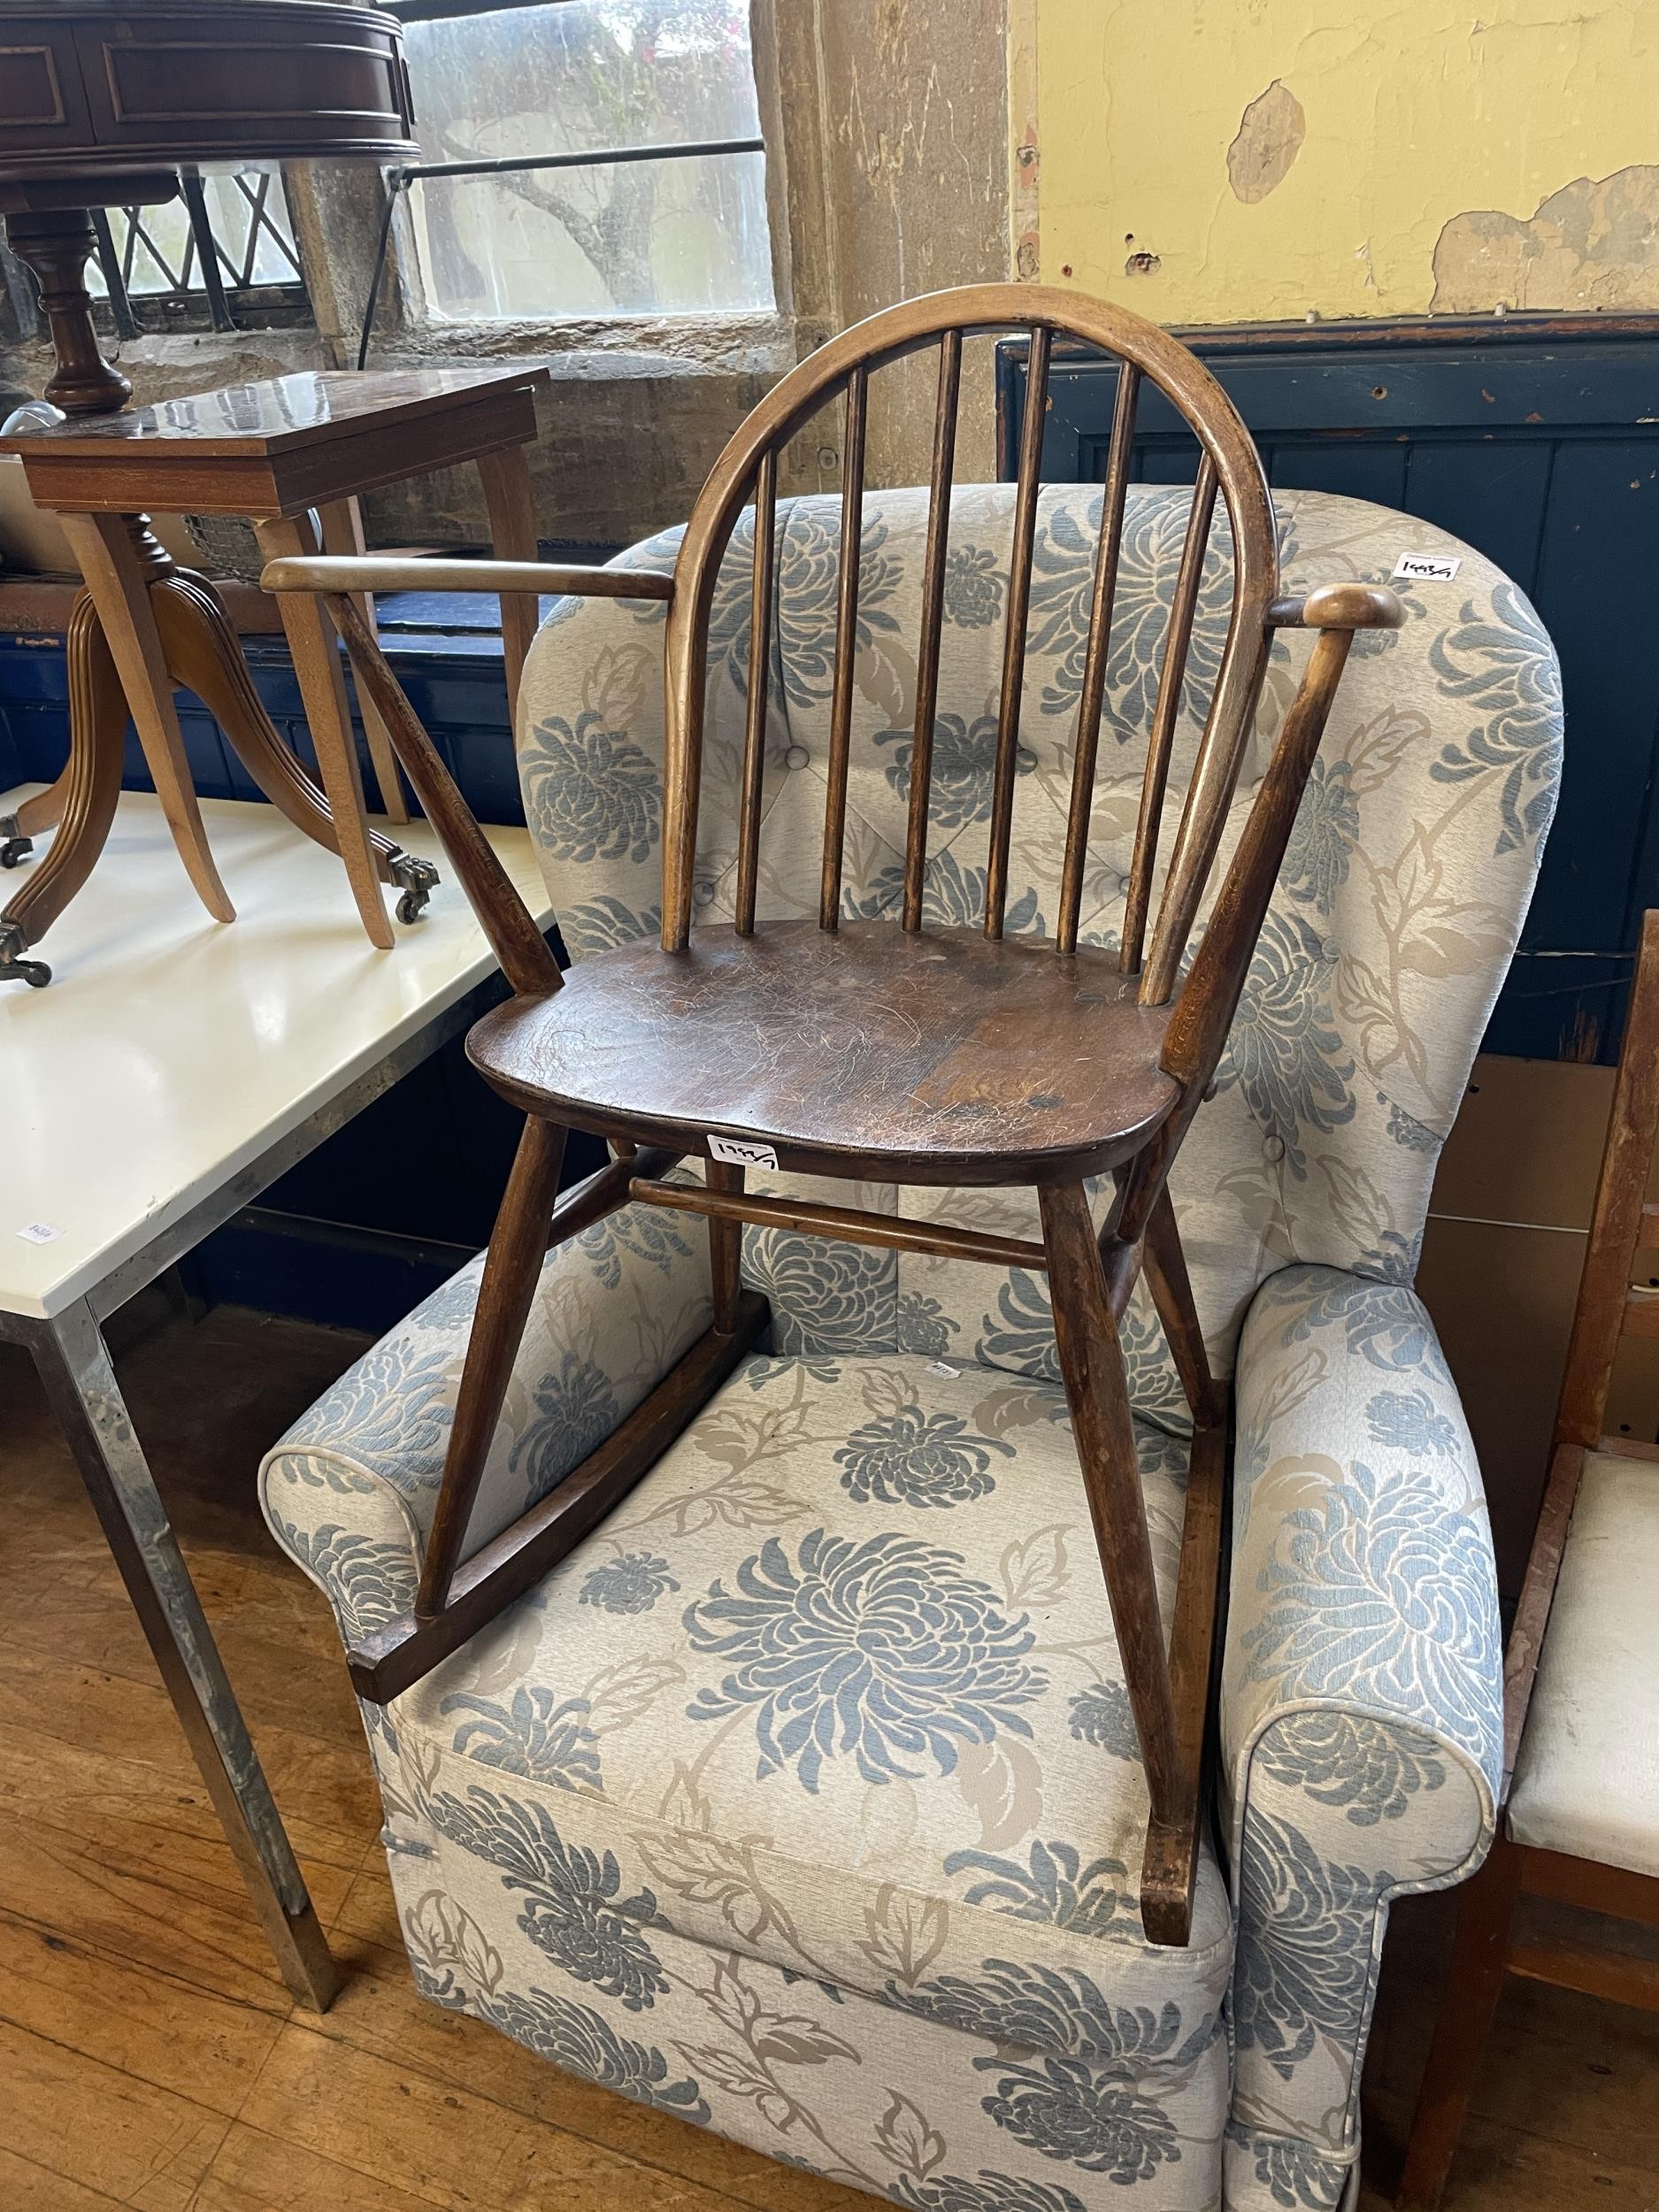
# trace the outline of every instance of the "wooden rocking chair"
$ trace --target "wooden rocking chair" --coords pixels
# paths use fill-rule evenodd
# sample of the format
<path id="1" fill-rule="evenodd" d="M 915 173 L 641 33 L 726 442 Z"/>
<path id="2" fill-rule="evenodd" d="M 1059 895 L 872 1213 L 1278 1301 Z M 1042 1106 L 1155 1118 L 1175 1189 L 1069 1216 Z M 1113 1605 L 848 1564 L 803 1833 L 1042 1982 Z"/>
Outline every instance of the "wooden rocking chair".
<path id="1" fill-rule="evenodd" d="M 1141 1913 L 1154 1941 L 1185 1944 L 1189 1927 L 1224 1515 L 1226 1397 L 1209 1371 L 1165 1178 L 1215 1071 L 1354 631 L 1402 620 L 1391 592 L 1352 583 L 1279 601 L 1274 518 L 1256 448 L 1220 387 L 1179 342 L 1127 312 L 1043 288 L 991 286 L 937 294 L 876 314 L 789 373 L 732 438 L 695 504 L 672 575 L 491 563 L 288 557 L 265 569 L 266 588 L 322 594 L 514 991 L 471 1032 L 472 1063 L 527 1118 L 488 1254 L 415 1609 L 349 1655 L 353 1683 L 371 1701 L 395 1697 L 537 1580 L 641 1477 L 758 1338 L 768 1310 L 740 1280 L 741 1223 L 783 1225 L 846 1240 L 1048 1271 L 1062 1369 L 1151 1799 Z M 560 972 L 434 752 L 349 594 L 414 587 L 603 595 L 666 600 L 666 769 L 663 933 Z M 608 1442 L 518 1523 L 461 1563 L 464 1534 L 545 1250 L 632 1201 L 704 1214 L 712 1253 L 713 1326 Z M 1015 507 L 983 931 L 923 926 L 955 432 L 964 334 L 1028 330 L 1029 381 Z M 1003 937 L 1010 834 L 1048 359 L 1056 332 L 1085 339 L 1122 363 L 1105 484 L 1055 940 Z M 869 376 L 875 368 L 932 345 L 939 373 L 901 920 L 844 921 L 841 913 Z M 844 411 L 842 519 L 820 901 L 817 922 L 756 919 L 780 453 L 813 413 L 839 397 Z M 1143 380 L 1155 385 L 1196 433 L 1202 457 L 1164 646 L 1120 950 L 1079 946 L 1079 918 L 1136 403 Z M 751 625 L 734 927 L 691 929 L 710 609 L 722 557 L 744 507 L 755 509 Z M 1117 1324 L 1143 1263 L 1196 1424 L 1171 1643 L 1163 1638 Z M 748 1191 L 744 1166 L 918 1187 L 1034 1186 L 1041 1243 Z M 1200 584 L 1218 495 L 1230 520 L 1233 595 L 1227 638 L 1155 918 L 1157 843 Z M 1185 984 L 1177 987 L 1250 729 L 1275 626 L 1320 632 Z M 588 1187 L 555 1207 L 566 1129 L 606 1136 L 619 1156 Z M 1109 1222 L 1096 1236 L 1084 1180 L 1111 1170 L 1118 1187 Z M 703 1187 L 663 1179 L 687 1155 L 707 1162 Z"/>

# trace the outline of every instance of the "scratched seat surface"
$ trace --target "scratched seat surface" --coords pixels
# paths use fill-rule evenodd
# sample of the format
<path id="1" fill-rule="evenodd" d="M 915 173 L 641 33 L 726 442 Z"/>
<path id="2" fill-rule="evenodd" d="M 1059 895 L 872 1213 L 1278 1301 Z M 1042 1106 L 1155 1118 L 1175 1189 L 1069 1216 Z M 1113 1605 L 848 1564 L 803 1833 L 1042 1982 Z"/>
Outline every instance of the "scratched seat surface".
<path id="1" fill-rule="evenodd" d="M 637 942 L 577 964 L 557 997 L 513 1002 L 488 1016 L 468 1040 L 473 1063 L 516 1103 L 612 1134 L 694 1149 L 708 1130 L 772 1145 L 785 1170 L 879 1172 L 931 1185 L 1006 1183 L 1099 1172 L 1141 1145 L 1172 1106 L 1178 1087 L 1157 1064 L 1169 1010 L 1141 1008 L 1111 953 L 1089 948 L 1064 962 L 1039 939 L 991 940 L 960 927 L 905 934 L 888 922 L 845 925 L 833 935 L 802 921 L 763 924 L 750 939 L 720 927 L 695 932 L 683 956 Z"/>

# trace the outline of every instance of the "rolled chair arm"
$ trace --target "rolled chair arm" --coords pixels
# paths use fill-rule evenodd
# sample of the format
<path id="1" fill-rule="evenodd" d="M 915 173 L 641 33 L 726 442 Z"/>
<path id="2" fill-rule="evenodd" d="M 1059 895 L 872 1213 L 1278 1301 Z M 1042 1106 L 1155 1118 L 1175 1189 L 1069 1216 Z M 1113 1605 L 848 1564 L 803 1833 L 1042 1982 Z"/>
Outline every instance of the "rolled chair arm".
<path id="1" fill-rule="evenodd" d="M 473 1260 L 356 1362 L 267 1453 L 260 1471 L 260 1501 L 275 1540 L 331 1599 L 343 1640 L 351 1647 L 411 1607 L 436 1502 L 477 1294 L 481 1260 Z M 610 1436 L 706 1329 L 711 1314 L 708 1240 L 646 1207 L 629 1205 L 548 1255 L 461 1551 L 471 1558 Z"/>
<path id="2" fill-rule="evenodd" d="M 1240 1931 L 1231 2009 L 1236 2052 L 1229 2201 L 1256 2205 L 1267 2181 L 1294 2179 L 1302 2193 L 1273 2200 L 1335 2205 L 1358 2151 L 1358 2088 L 1388 1907 L 1398 1894 L 1448 1886 L 1475 1870 L 1491 1839 L 1502 1756 L 1502 1652 L 1495 1578 L 1484 1493 L 1467 1425 L 1428 1314 L 1409 1286 L 1302 1263 L 1272 1276 L 1256 1296 L 1238 1354 L 1233 1553 L 1222 1701 L 1224 1778 Z"/>
<path id="3" fill-rule="evenodd" d="M 268 563 L 261 572 L 261 586 L 266 592 L 349 595 L 372 592 L 530 593 L 549 595 L 667 601 L 674 596 L 672 575 L 646 570 L 494 560 L 446 559 L 439 557 L 320 556 L 288 556 Z"/>

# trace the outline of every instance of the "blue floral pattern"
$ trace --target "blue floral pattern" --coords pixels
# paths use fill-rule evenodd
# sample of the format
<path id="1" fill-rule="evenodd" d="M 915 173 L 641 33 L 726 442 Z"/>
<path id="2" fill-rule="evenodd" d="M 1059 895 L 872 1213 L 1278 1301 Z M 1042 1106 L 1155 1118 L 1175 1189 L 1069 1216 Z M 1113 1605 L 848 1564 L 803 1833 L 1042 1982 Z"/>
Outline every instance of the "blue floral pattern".
<path id="1" fill-rule="evenodd" d="M 1002 1439 L 972 1435 L 960 1416 L 926 1412 L 915 1403 L 861 1428 L 833 1455 L 842 1471 L 841 1486 L 856 1502 L 908 1505 L 919 1509 L 949 1507 L 978 1499 L 996 1486 L 992 1469 L 993 1454 L 1012 1458 L 1014 1448 Z"/>
<path id="2" fill-rule="evenodd" d="M 618 2035 L 599 2012 L 535 1988 L 524 1993 L 505 1992 L 488 2001 L 494 2024 L 556 2066 L 624 2096 L 698 2124 L 708 2124 L 710 2111 L 696 2080 L 687 2077 L 672 2081 L 669 2063 L 662 2052 Z"/>
<path id="3" fill-rule="evenodd" d="M 725 1659 L 730 1668 L 718 1690 L 704 1687 L 687 1711 L 689 1718 L 709 1721 L 754 1706 L 760 1777 L 792 1766 L 803 1789 L 815 1793 L 825 1761 L 851 1754 L 864 1781 L 880 1783 L 918 1774 L 910 1761 L 930 1755 L 941 1772 L 953 1770 L 962 1745 L 989 1742 L 999 1730 L 1030 1736 L 1023 1709 L 1043 1693 L 1047 1677 L 1027 1659 L 1034 1640 L 1025 1617 L 1007 1617 L 990 1586 L 964 1573 L 960 1555 L 898 1535 L 877 1534 L 858 1544 L 819 1529 L 803 1539 L 794 1563 L 775 1538 L 739 1567 L 733 1593 L 718 1581 L 684 1616 L 693 1649 Z"/>
<path id="4" fill-rule="evenodd" d="M 538 1384 L 534 1395 L 537 1417 L 524 1430 L 512 1448 L 509 1464 L 525 1476 L 528 1503 L 544 1495 L 603 1442 L 616 1425 L 618 1416 L 611 1379 L 603 1370 L 572 1349 L 566 1349 Z"/>
<path id="5" fill-rule="evenodd" d="M 1327 1860 L 1297 1828 L 1252 1810 L 1246 1817 L 1246 1851 L 1241 1870 L 1240 1940 L 1234 1971 L 1231 2011 L 1233 2032 L 1241 2047 L 1257 2050 L 1280 2078 L 1288 2081 L 1323 2037 L 1335 2043 L 1352 2039 L 1365 2016 L 1371 1999 L 1372 1962 L 1371 1939 L 1378 1899 L 1394 1884 L 1392 1873 Z"/>
<path id="6" fill-rule="evenodd" d="M 556 1700 L 553 1691 L 541 1685 L 518 1686 L 507 1706 L 471 1693 L 456 1693 L 442 1700 L 442 1713 L 472 1715 L 454 1732 L 452 1749 L 476 1761 L 566 1790 L 601 1787 L 602 1778 L 597 1740 L 588 1724 L 589 1705 L 584 1698 Z"/>
<path id="7" fill-rule="evenodd" d="M 1308 921 L 1300 914 L 1270 913 L 1253 958 L 1217 1080 L 1222 1088 L 1237 1081 L 1259 1124 L 1283 1144 L 1286 1163 L 1298 1180 L 1307 1175 L 1306 1139 L 1312 1133 L 1326 1134 L 1353 1118 L 1356 1103 L 1349 1086 L 1356 1064 L 1345 1055 L 1330 1003 L 1331 956 Z"/>
<path id="8" fill-rule="evenodd" d="M 1121 1759 L 1140 1761 L 1139 1739 L 1125 1683 L 1115 1679 L 1097 1682 L 1073 1694 L 1070 1701 L 1070 1732 L 1073 1738 L 1103 1749 Z"/>
<path id="9" fill-rule="evenodd" d="M 1435 641 L 1431 658 L 1442 688 L 1464 711 L 1479 717 L 1466 739 L 1447 744 L 1430 772 L 1440 782 L 1459 782 L 1490 775 L 1501 778 L 1500 821 L 1495 854 L 1537 846 L 1554 812 L 1558 773 L 1562 704 L 1559 667 L 1541 624 L 1517 588 L 1505 580 L 1497 584 L 1486 611 L 1467 603 L 1460 624 Z"/>
<path id="10" fill-rule="evenodd" d="M 526 808 L 538 844 L 562 861 L 575 864 L 626 858 L 647 860 L 662 832 L 660 781 L 649 757 L 623 733 L 604 728 L 595 712 L 580 715 L 574 725 L 555 717 L 538 725 L 525 764 Z"/>
<path id="11" fill-rule="evenodd" d="M 623 1898 L 618 1864 L 612 1855 L 565 1845 L 545 1808 L 510 1801 L 475 1785 L 463 1800 L 442 1794 L 428 1801 L 433 1826 L 448 1840 L 502 1870 L 504 1888 L 524 1897 L 518 1924 L 534 1945 L 573 1978 L 618 2000 L 629 2013 L 649 2008 L 668 1985 L 658 1959 L 640 1931 L 659 1920 L 656 1898 L 648 1888 Z"/>
<path id="12" fill-rule="evenodd" d="M 994 792 L 998 723 L 993 713 L 969 719 L 947 712 L 936 718 L 928 787 L 928 820 L 941 828 L 956 828 L 989 819 Z M 909 804 L 915 734 L 910 730 L 891 729 L 876 733 L 875 743 L 892 752 L 885 772 L 895 793 Z M 1030 775 L 1035 762 L 1027 755 L 1017 757 L 1016 776 Z"/>
<path id="13" fill-rule="evenodd" d="M 1330 916 L 1347 878 L 1359 833 L 1359 806 L 1353 792 L 1349 763 L 1315 760 L 1304 791 L 1281 872 L 1281 880 L 1292 897 L 1309 905 L 1322 918 Z"/>
<path id="14" fill-rule="evenodd" d="M 1348 1478 L 1325 1489 L 1317 1505 L 1291 1511 L 1257 1585 L 1271 1601 L 1241 1636 L 1252 1678 L 1272 1679 L 1280 1697 L 1349 1701 L 1448 1735 L 1490 1770 L 1502 1732 L 1501 1674 L 1493 1552 L 1483 1520 L 1448 1513 L 1438 1483 L 1418 1473 L 1382 1482 L 1364 1463 L 1355 1461 Z"/>
<path id="15" fill-rule="evenodd" d="M 633 1552 L 599 1562 L 587 1573 L 579 1594 L 579 1603 L 598 1606 L 610 1612 L 632 1615 L 649 1611 L 664 1594 L 680 1590 L 680 1584 L 670 1572 L 667 1560 L 647 1552 Z"/>
<path id="16" fill-rule="evenodd" d="M 1122 1861 L 1102 1856 L 1085 1863 L 1074 1845 L 1059 1840 L 1033 1840 L 1026 1865 L 975 1849 L 955 1852 L 943 1863 L 948 1878 L 972 1872 L 983 1878 L 966 1888 L 964 1901 L 971 1906 L 988 1905 L 1009 1916 L 1062 1929 L 1094 1940 L 1104 1936 L 1134 1916 L 1135 1901 L 1129 1893 L 1127 1869 Z"/>

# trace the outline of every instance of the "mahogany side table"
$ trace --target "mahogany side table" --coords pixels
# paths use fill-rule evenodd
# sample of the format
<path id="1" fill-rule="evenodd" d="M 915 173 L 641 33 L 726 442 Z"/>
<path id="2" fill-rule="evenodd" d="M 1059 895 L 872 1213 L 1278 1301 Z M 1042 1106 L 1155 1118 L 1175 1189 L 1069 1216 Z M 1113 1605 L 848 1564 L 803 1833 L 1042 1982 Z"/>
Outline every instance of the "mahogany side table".
<path id="1" fill-rule="evenodd" d="M 119 787 L 124 725 L 130 710 L 173 840 L 196 893 L 217 920 L 234 916 L 210 850 L 188 773 L 173 694 L 187 685 L 213 713 L 258 787 L 300 830 L 340 855 L 367 935 L 382 950 L 395 942 L 380 885 L 399 889 L 398 918 L 417 919 L 437 879 L 432 865 L 368 825 L 338 649 L 321 608 L 306 597 L 287 596 L 282 615 L 322 779 L 321 789 L 281 739 L 258 698 L 223 603 L 209 580 L 175 565 L 147 526 L 150 511 L 248 517 L 267 557 L 359 549 L 358 495 L 384 484 L 463 462 L 479 466 L 496 555 L 533 561 L 537 546 L 525 446 L 535 434 L 535 396 L 548 372 L 514 364 L 501 368 L 303 373 L 103 416 L 73 416 L 49 428 L 0 439 L 0 450 L 19 455 L 35 503 L 58 514 L 88 585 L 68 626 L 71 757 L 60 779 L 7 825 L 13 860 L 22 840 L 60 822 L 51 849 L 0 915 L 0 978 L 44 984 L 50 970 L 25 957 L 86 881 L 107 838 Z M 503 600 L 501 617 L 511 702 L 537 619 L 536 601 L 528 595 Z M 387 814 L 394 825 L 408 819 L 390 741 L 365 701 L 365 733 Z"/>

